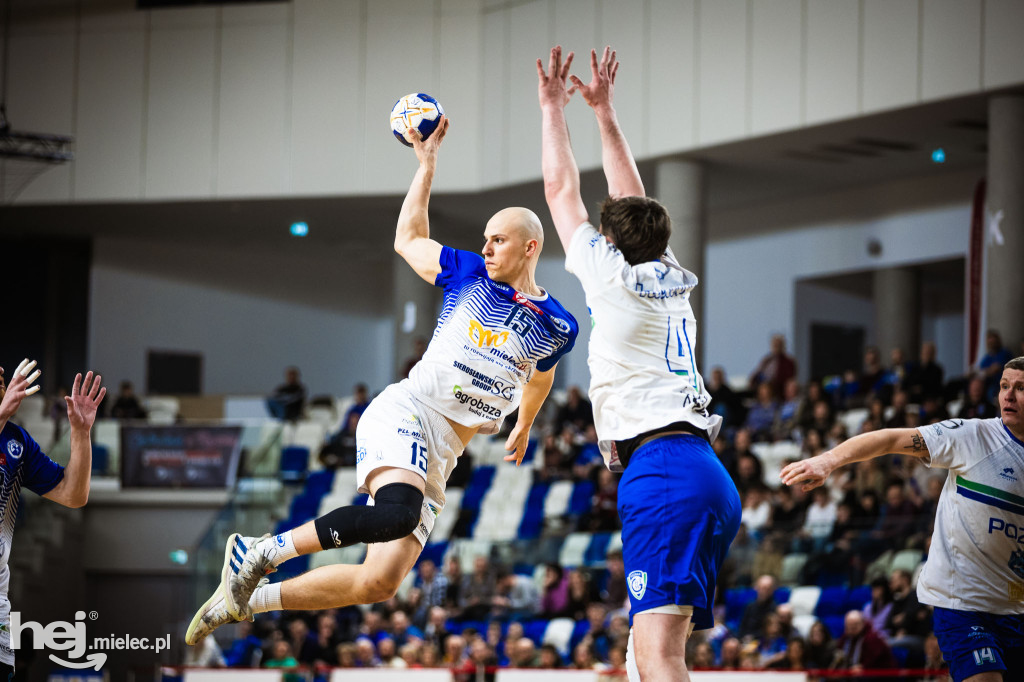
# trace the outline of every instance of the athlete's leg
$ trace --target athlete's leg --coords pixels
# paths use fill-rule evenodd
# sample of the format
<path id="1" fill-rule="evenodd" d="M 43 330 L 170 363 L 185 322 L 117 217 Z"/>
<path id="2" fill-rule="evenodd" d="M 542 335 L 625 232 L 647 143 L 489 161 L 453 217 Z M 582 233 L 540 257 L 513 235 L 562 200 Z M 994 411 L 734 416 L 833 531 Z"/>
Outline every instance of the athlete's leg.
<path id="1" fill-rule="evenodd" d="M 690 680 L 685 661 L 686 644 L 691 628 L 691 616 L 660 613 L 638 613 L 633 618 L 632 636 L 633 654 L 642 682 L 686 682 Z"/>

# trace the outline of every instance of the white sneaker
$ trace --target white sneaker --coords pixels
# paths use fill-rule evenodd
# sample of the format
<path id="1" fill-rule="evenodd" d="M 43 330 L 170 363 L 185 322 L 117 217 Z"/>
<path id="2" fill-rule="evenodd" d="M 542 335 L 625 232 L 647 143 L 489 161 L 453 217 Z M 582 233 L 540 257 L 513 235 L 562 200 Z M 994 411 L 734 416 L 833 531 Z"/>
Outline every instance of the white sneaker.
<path id="1" fill-rule="evenodd" d="M 236 622 L 235 618 L 227 611 L 222 586 L 218 586 L 212 595 L 197 612 L 187 629 L 185 638 L 186 644 L 194 646 L 200 642 L 217 628 L 228 623 Z M 264 578 L 260 581 L 260 586 L 267 584 L 270 579 Z M 252 620 L 251 612 L 248 620 Z"/>
<path id="2" fill-rule="evenodd" d="M 253 549 L 258 542 L 271 537 L 267 534 L 259 538 L 245 537 L 235 532 L 228 539 L 226 543 L 221 585 L 227 611 L 235 620 L 252 619 L 252 614 L 249 599 L 264 576 L 277 570 L 271 562 L 273 555 L 269 556 Z"/>

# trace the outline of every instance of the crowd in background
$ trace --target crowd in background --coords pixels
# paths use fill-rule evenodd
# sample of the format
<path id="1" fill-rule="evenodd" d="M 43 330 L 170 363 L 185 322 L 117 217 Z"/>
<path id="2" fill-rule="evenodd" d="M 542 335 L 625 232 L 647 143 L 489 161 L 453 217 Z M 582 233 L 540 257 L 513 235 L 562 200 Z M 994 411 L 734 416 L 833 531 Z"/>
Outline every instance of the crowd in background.
<path id="1" fill-rule="evenodd" d="M 850 437 L 849 424 L 859 422 L 858 433 L 889 427 L 915 427 L 948 419 L 999 416 L 995 401 L 1001 368 L 1013 355 L 994 330 L 988 334 L 986 352 L 972 375 L 950 379 L 936 360 L 935 344 L 924 343 L 916 360 L 893 348 L 886 364 L 877 348 L 866 349 L 862 367 L 801 385 L 782 336 L 773 338 L 770 351 L 751 372 L 748 391 L 733 390 L 719 366 L 706 377 L 712 410 L 723 417 L 723 430 L 713 447 L 738 488 L 743 503 L 742 524 L 719 578 L 718 601 L 729 590 L 753 586 L 757 595 L 737 622 L 727 623 L 725 605 L 719 604 L 715 628 L 690 639 L 689 664 L 698 669 L 866 669 L 905 666 L 939 670 L 945 666 L 931 630 L 930 608 L 918 604 L 914 590 L 917 568 L 889 570 L 884 560 L 898 550 L 915 549 L 926 559 L 938 497 L 946 472 L 929 470 L 917 458 L 892 456 L 848 466 L 811 494 L 772 481 L 758 452 L 776 443 L 793 443 L 794 460 L 818 455 Z M 370 607 L 263 615 L 253 624 L 239 624 L 237 637 L 219 660 L 225 665 L 320 669 L 331 667 L 446 667 L 467 678 L 479 667 L 622 669 L 628 632 L 628 600 L 621 553 L 612 552 L 602 570 L 546 564 L 542 585 L 488 557 L 477 557 L 468 571 L 453 557 L 441 571 L 429 559 L 419 562 L 413 587 L 398 598 Z M 578 387 L 570 387 L 562 404 L 546 407 L 534 428 L 538 445 L 533 476 L 542 481 L 589 480 L 595 485 L 589 513 L 547 533 L 618 530 L 617 477 L 605 468 L 598 446 L 591 405 Z M 774 599 L 787 555 L 804 558 L 794 584 L 870 586 L 870 600 L 846 615 L 838 638 L 819 620 L 804 638 L 795 630 L 791 607 Z M 328 468 L 355 464 L 355 427 L 370 398 L 365 385 L 359 385 L 339 431 L 330 437 L 319 457 Z M 524 624 L 558 616 L 588 623 L 569 642 L 569 656 L 525 633 Z M 844 419 L 858 410 L 863 419 Z"/>

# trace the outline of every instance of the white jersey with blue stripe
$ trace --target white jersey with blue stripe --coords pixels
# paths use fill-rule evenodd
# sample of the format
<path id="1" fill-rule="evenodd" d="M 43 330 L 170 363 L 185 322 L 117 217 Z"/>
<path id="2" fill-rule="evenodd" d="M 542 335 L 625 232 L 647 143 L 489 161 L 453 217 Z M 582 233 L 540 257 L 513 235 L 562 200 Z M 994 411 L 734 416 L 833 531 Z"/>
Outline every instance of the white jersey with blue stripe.
<path id="1" fill-rule="evenodd" d="M 518 408 L 522 397 L 522 388 L 530 379 L 534 370 L 548 371 L 573 347 L 578 331 L 576 320 L 547 292 L 538 297 L 529 296 L 488 278 L 481 255 L 443 247 L 440 259 L 441 271 L 434 284 L 444 289 L 443 308 L 427 350 L 402 383 L 417 399 L 458 424 L 472 428 L 479 427 L 481 433 L 496 433 L 504 417 Z"/>
<path id="2" fill-rule="evenodd" d="M 1024 614 L 1024 444 L 1007 429 L 1000 418 L 986 419 L 953 419 L 918 428 L 929 451 L 928 467 L 949 469 L 949 474 L 937 504 L 934 530 L 927 560 L 918 581 L 918 598 L 923 603 L 950 609 L 998 614 Z"/>
<path id="3" fill-rule="evenodd" d="M 64 469 L 44 454 L 38 445 L 24 429 L 8 422 L 0 433 L 0 625 L 0 662 L 13 666 L 14 656 L 10 644 L 9 628 L 11 605 L 8 596 L 10 573 L 8 564 L 22 486 L 40 495 L 44 495 L 55 487 L 63 478 Z"/>
<path id="4" fill-rule="evenodd" d="M 610 470 L 622 470 L 611 444 L 682 420 L 708 432 L 711 441 L 717 436 L 722 418 L 708 413 L 709 396 L 695 362 L 696 323 L 688 297 L 698 281 L 695 275 L 679 266 L 670 250 L 659 260 L 630 266 L 619 250 L 587 222 L 575 231 L 566 255 L 566 269 L 581 281 L 593 324 L 589 345 L 590 391 L 600 448 Z"/>

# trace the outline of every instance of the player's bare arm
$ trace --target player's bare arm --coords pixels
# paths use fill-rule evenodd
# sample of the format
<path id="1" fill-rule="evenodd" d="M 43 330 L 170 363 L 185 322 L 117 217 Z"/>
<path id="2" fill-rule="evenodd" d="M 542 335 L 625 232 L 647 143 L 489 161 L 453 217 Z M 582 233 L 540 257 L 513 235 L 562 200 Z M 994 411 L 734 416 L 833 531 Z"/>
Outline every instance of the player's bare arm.
<path id="1" fill-rule="evenodd" d="M 803 484 L 802 489 L 807 491 L 822 485 L 833 471 L 848 464 L 867 460 L 887 454 L 905 454 L 925 459 L 929 457 L 928 448 L 920 432 L 914 428 L 886 429 L 858 435 L 842 443 L 835 448 L 820 455 L 787 465 L 780 473 L 781 481 L 787 485 Z"/>
<path id="2" fill-rule="evenodd" d="M 43 496 L 66 507 L 78 508 L 85 505 L 88 499 L 92 464 L 91 429 L 95 421 L 99 405 L 106 394 L 106 388 L 101 386 L 102 377 L 89 371 L 84 379 L 80 373 L 76 375 L 70 395 L 65 397 L 68 418 L 70 426 L 70 458 L 62 479 L 54 488 Z"/>
<path id="3" fill-rule="evenodd" d="M 562 63 L 562 51 L 560 45 L 551 49 L 547 71 L 543 67 L 542 59 L 537 60 L 539 102 L 542 112 L 542 169 L 546 201 L 563 248 L 567 251 L 575 230 L 589 219 L 580 192 L 579 171 L 573 155 L 564 110 L 575 88 L 567 88 L 566 81 L 573 56 L 571 52 Z"/>
<path id="4" fill-rule="evenodd" d="M 644 187 L 632 153 L 619 125 L 613 104 L 614 86 L 619 65 L 615 51 L 606 45 L 599 61 L 595 50 L 591 50 L 591 81 L 585 85 L 576 75 L 568 76 L 588 105 L 593 109 L 598 122 L 602 143 L 602 162 L 608 184 L 609 197 L 618 198 L 629 196 L 646 196 Z"/>
<path id="5" fill-rule="evenodd" d="M 419 162 L 419 166 L 403 204 L 398 220 L 394 247 L 396 252 L 403 257 L 418 275 L 431 284 L 435 283 L 437 275 L 441 272 L 440 257 L 442 245 L 430 238 L 428 210 L 429 198 L 437 162 L 438 149 L 449 127 L 448 117 L 442 117 L 437 129 L 425 140 L 421 139 L 419 132 L 413 127 L 406 132 L 406 139 L 412 144 Z"/>
<path id="6" fill-rule="evenodd" d="M 516 467 L 520 465 L 527 448 L 530 430 L 552 387 L 557 365 L 546 371 L 535 371 L 529 382 L 524 387 L 517 422 L 506 442 L 505 450 L 511 453 L 504 457 L 504 461 L 515 461 Z"/>

